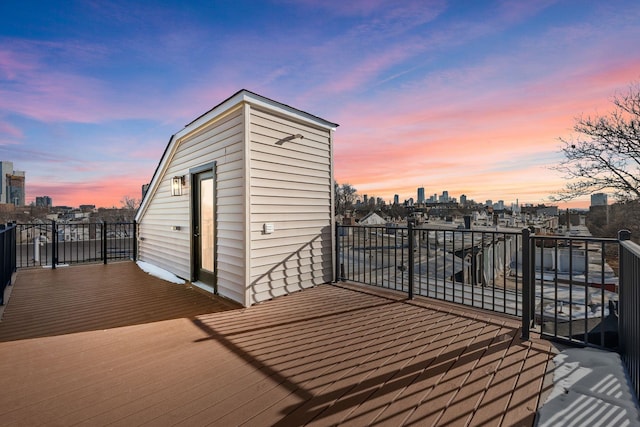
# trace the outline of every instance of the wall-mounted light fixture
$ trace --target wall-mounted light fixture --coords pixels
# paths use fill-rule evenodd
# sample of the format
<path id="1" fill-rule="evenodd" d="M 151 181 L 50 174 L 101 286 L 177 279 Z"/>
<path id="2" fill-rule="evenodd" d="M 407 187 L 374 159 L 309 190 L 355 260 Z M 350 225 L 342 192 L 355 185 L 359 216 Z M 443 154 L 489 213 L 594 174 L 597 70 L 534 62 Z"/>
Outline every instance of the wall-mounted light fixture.
<path id="1" fill-rule="evenodd" d="M 287 137 L 281 139 L 275 142 L 276 145 L 282 145 L 286 142 L 290 141 L 294 139 L 302 139 L 305 137 L 301 134 L 294 134 L 296 135 L 291 135 Z"/>
<path id="2" fill-rule="evenodd" d="M 185 177 L 183 176 L 176 176 L 171 179 L 171 195 L 174 196 L 181 196 L 183 192 L 183 187 L 185 183 Z"/>

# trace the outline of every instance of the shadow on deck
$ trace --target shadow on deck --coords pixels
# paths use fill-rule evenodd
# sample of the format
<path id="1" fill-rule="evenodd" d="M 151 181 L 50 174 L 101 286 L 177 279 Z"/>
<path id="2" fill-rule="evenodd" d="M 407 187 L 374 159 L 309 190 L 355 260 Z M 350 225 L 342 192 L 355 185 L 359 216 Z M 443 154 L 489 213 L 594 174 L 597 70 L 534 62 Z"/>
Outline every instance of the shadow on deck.
<path id="1" fill-rule="evenodd" d="M 66 269 L 20 271 L 0 331 L 0 420 L 9 424 L 164 425 L 385 425 L 532 425 L 545 373 L 554 349 L 542 340 L 521 341 L 518 320 L 425 299 L 407 301 L 404 296 L 353 285 L 324 285 L 246 308 L 156 279 L 138 270 L 134 263 L 71 267 Z"/>

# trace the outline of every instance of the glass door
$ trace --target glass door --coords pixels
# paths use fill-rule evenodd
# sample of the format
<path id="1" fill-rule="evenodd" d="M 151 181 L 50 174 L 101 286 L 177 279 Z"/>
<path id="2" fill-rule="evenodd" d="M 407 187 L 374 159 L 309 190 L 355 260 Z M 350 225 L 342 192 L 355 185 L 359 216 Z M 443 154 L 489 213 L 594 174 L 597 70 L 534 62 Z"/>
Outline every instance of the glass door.
<path id="1" fill-rule="evenodd" d="M 215 233 L 214 178 L 213 171 L 208 171 L 195 174 L 192 181 L 194 186 L 194 205 L 192 210 L 193 216 L 192 222 L 193 226 L 193 240 L 192 244 L 193 250 L 194 272 L 195 280 L 214 286 L 215 284 Z"/>

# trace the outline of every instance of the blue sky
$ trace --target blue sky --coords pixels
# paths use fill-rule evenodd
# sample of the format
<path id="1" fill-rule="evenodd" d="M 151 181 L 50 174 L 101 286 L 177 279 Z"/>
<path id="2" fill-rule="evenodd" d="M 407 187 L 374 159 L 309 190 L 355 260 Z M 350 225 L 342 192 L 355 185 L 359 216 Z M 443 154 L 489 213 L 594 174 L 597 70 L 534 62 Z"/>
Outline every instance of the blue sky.
<path id="1" fill-rule="evenodd" d="M 315 1 L 85 1 L 27 1 L 0 2 L 0 159 L 13 161 L 15 169 L 27 171 L 27 203 L 41 195 L 50 195 L 56 205 L 119 206 L 123 196 L 139 198 L 141 185 L 149 181 L 171 134 L 242 87 L 340 124 L 335 136 L 335 178 L 353 184 L 361 193 L 391 199 L 396 192 L 403 199 L 416 196 L 416 187 L 424 186 L 427 195 L 448 190 L 451 196 L 537 203 L 564 186 L 563 178 L 547 168 L 560 159 L 558 138 L 570 135 L 576 115 L 607 113 L 612 96 L 640 78 L 640 1 Z"/>

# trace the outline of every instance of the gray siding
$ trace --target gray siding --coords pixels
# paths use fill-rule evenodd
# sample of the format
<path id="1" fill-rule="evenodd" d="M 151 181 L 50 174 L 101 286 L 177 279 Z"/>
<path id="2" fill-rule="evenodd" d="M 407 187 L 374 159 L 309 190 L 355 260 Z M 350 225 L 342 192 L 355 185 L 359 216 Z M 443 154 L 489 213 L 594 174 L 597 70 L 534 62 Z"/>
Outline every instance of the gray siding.
<path id="1" fill-rule="evenodd" d="M 280 117 L 252 106 L 250 129 L 250 251 L 251 264 L 248 293 L 253 303 L 330 281 L 332 277 L 331 204 L 332 176 L 331 165 L 330 131 Z M 290 135 L 300 133 L 305 139 L 296 139 L 279 146 L 275 142 Z M 276 231 L 271 234 L 262 234 L 264 223 L 273 223 Z"/>
<path id="2" fill-rule="evenodd" d="M 196 119 L 174 136 L 161 160 L 142 205 L 136 217 L 139 224 L 139 258 L 189 280 L 192 276 L 191 230 L 191 195 L 190 170 L 215 162 L 216 254 L 216 274 L 219 293 L 247 306 L 274 297 L 330 281 L 333 275 L 332 178 L 332 134 L 335 124 L 252 93 L 242 90 Z M 184 194 L 178 197 L 170 196 L 170 181 L 173 176 L 188 177 Z M 278 140 L 300 133 L 305 138 L 287 141 L 282 145 L 274 145 Z M 263 234 L 264 223 L 274 224 L 275 233 Z"/>
<path id="3" fill-rule="evenodd" d="M 191 276 L 190 229 L 190 182 L 182 196 L 170 196 L 170 180 L 173 176 L 184 175 L 188 177 L 190 169 L 216 161 L 216 194 L 217 268 L 218 290 L 220 294 L 240 302 L 245 302 L 245 262 L 244 241 L 245 217 L 244 200 L 245 196 L 244 141 L 244 122 L 241 107 L 230 114 L 210 122 L 189 134 L 181 136 L 176 150 L 168 165 L 140 223 L 140 255 L 140 259 L 154 264 L 188 280 Z M 180 226 L 180 231 L 173 231 L 171 226 Z"/>

